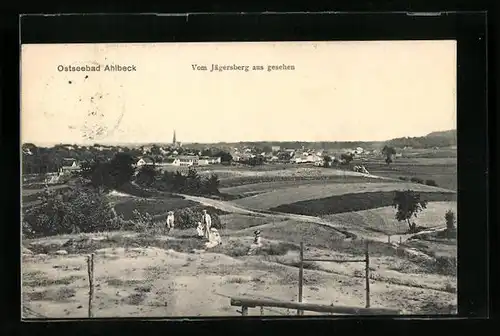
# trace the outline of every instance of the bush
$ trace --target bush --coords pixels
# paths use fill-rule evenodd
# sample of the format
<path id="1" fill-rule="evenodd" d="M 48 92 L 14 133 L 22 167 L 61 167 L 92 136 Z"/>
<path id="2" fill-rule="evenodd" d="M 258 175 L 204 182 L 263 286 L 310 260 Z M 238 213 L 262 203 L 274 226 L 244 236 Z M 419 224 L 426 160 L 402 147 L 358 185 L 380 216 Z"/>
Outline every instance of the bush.
<path id="1" fill-rule="evenodd" d="M 452 210 L 448 210 L 445 214 L 445 216 L 446 226 L 448 231 L 452 231 L 455 230 L 456 218 L 455 214 Z"/>
<path id="2" fill-rule="evenodd" d="M 405 181 L 409 181 L 409 179 L 410 178 L 401 176 L 400 175 L 399 180 Z"/>
<path id="3" fill-rule="evenodd" d="M 181 171 L 171 172 L 165 171 L 160 180 L 155 183 L 155 187 L 159 190 L 194 195 L 215 195 L 219 194 L 220 181 L 217 174 L 212 174 L 207 177 L 201 177 L 194 168 L 190 167 L 185 175 Z"/>
<path id="4" fill-rule="evenodd" d="M 67 191 L 60 192 L 50 191 L 47 187 L 42 194 L 42 204 L 27 211 L 24 215 L 23 234 L 28 238 L 61 234 L 66 234 L 82 232 L 91 232 L 115 230 L 119 228 L 119 222 L 114 213 L 104 194 L 93 189 L 87 188 L 73 188 Z"/>
<path id="5" fill-rule="evenodd" d="M 411 182 L 416 183 L 422 184 L 424 183 L 423 179 L 416 177 L 412 177 L 410 180 Z"/>
<path id="6" fill-rule="evenodd" d="M 433 186 L 437 187 L 438 185 L 435 180 L 429 179 L 431 180 L 427 180 L 426 179 L 425 184 L 429 186 Z"/>
<path id="7" fill-rule="evenodd" d="M 183 229 L 196 228 L 201 220 L 203 212 L 204 207 L 192 207 L 190 208 L 185 208 L 174 212 L 175 218 L 175 229 Z M 219 217 L 220 212 L 214 211 L 216 209 L 207 209 L 207 212 L 210 214 L 212 222 L 212 227 L 218 229 L 223 229 L 222 224 Z"/>

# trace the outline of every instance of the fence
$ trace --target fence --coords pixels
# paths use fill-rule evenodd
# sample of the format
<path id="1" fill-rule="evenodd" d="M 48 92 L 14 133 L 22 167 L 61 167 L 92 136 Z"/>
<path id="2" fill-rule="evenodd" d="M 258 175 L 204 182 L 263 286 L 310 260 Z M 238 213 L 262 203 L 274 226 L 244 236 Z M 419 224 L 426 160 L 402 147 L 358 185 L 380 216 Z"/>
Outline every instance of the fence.
<path id="1" fill-rule="evenodd" d="M 369 281 L 370 275 L 370 262 L 368 241 L 365 241 L 365 258 L 361 259 L 328 259 L 304 258 L 304 245 L 302 241 L 300 247 L 299 278 L 298 302 L 293 302 L 285 301 L 234 297 L 230 299 L 231 306 L 242 306 L 241 315 L 248 315 L 248 308 L 260 307 L 263 315 L 263 307 L 269 307 L 293 309 L 297 309 L 297 315 L 303 315 L 304 311 L 311 311 L 328 313 L 347 314 L 365 315 L 388 314 L 399 314 L 399 310 L 382 308 L 370 308 L 370 285 Z M 336 262 L 340 263 L 353 262 L 365 262 L 366 307 L 362 308 L 349 306 L 339 306 L 305 303 L 302 302 L 303 292 L 304 262 L 314 262 Z M 93 310 L 94 288 L 94 254 L 92 253 L 87 257 L 88 277 L 89 283 L 88 306 L 88 318 L 94 317 Z"/>
<path id="2" fill-rule="evenodd" d="M 300 243 L 299 279 L 298 302 L 245 298 L 237 297 L 231 298 L 230 302 L 231 306 L 238 306 L 242 307 L 240 313 L 244 316 L 248 315 L 248 308 L 260 307 L 262 316 L 264 307 L 272 307 L 292 309 L 297 309 L 297 315 L 303 315 L 304 311 L 308 311 L 343 314 L 366 315 L 374 315 L 381 314 L 396 315 L 400 313 L 398 309 L 376 308 L 370 308 L 370 262 L 368 241 L 365 241 L 365 258 L 361 259 L 326 259 L 304 258 L 304 244 Z M 306 303 L 302 303 L 303 293 L 304 262 L 315 262 L 313 261 L 326 262 L 336 262 L 340 263 L 353 262 L 361 262 L 365 263 L 366 308 L 362 308 L 349 306 L 338 306 Z"/>
<path id="3" fill-rule="evenodd" d="M 370 285 L 369 281 L 370 275 L 370 268 L 369 248 L 368 241 L 365 241 L 365 259 L 304 259 L 304 246 L 302 241 L 300 247 L 299 275 L 298 303 L 301 303 L 303 294 L 303 276 L 304 262 L 312 262 L 316 261 L 323 262 L 336 262 L 340 263 L 355 262 L 365 262 L 365 278 L 366 304 L 366 308 L 370 308 Z M 303 315 L 303 311 L 299 309 L 297 312 L 298 315 Z"/>
<path id="4" fill-rule="evenodd" d="M 360 315 L 377 315 L 381 314 L 388 315 L 397 315 L 401 312 L 397 309 L 377 308 L 363 308 L 347 306 L 338 306 L 306 303 L 282 301 L 277 300 L 255 299 L 250 298 L 232 297 L 230 301 L 231 306 L 237 306 L 243 308 L 240 312 L 243 316 L 247 316 L 249 308 L 261 307 L 261 316 L 263 313 L 263 307 L 272 307 L 281 308 L 296 309 L 299 311 L 308 311 L 343 314 Z"/>

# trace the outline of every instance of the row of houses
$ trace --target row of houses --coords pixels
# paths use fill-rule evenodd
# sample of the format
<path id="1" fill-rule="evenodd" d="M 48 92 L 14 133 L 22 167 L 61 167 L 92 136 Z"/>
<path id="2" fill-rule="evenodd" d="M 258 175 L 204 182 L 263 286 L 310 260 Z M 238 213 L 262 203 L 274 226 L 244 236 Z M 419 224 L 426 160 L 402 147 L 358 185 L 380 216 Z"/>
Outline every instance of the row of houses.
<path id="1" fill-rule="evenodd" d="M 216 164 L 221 164 L 221 157 L 212 157 L 193 155 L 182 155 L 174 157 L 168 157 L 160 163 L 156 163 L 156 165 L 162 165 L 185 166 L 204 166 Z M 137 167 L 148 165 L 155 165 L 154 161 L 150 158 L 145 157 L 138 160 L 136 164 Z"/>

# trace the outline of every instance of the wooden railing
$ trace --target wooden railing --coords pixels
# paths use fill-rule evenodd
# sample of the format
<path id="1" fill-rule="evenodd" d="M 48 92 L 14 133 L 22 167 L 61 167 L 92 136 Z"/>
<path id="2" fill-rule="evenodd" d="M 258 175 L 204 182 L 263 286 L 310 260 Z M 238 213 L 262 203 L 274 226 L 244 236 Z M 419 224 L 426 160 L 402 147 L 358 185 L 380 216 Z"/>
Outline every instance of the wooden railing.
<path id="1" fill-rule="evenodd" d="M 362 259 L 315 259 L 311 258 L 305 259 L 304 256 L 304 245 L 302 241 L 300 244 L 300 249 L 299 272 L 299 279 L 298 300 L 301 304 L 303 296 L 303 278 L 304 262 L 325 262 L 348 263 L 356 262 L 358 263 L 362 262 L 365 263 L 365 282 L 366 304 L 366 308 L 370 308 L 370 267 L 369 246 L 368 241 L 365 241 L 365 257 Z M 303 311 L 298 308 L 297 314 L 302 316 Z"/>
<path id="2" fill-rule="evenodd" d="M 310 311 L 334 314 L 361 315 L 399 315 L 400 311 L 396 309 L 378 308 L 363 308 L 347 306 L 338 306 L 318 304 L 293 302 L 264 299 L 257 299 L 237 297 L 232 297 L 230 301 L 231 306 L 237 306 L 241 307 L 241 314 L 244 316 L 248 315 L 248 309 L 251 308 L 261 307 L 261 313 L 263 307 L 272 307 L 279 308 L 296 309 L 302 311 Z"/>

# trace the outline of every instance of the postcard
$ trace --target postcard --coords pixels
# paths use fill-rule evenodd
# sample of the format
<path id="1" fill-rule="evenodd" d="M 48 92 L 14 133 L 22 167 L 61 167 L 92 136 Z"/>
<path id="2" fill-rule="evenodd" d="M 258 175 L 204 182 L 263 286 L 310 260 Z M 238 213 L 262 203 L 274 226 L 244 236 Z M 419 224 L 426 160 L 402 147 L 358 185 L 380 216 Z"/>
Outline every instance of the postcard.
<path id="1" fill-rule="evenodd" d="M 21 83 L 22 275 L 22 318 L 48 318 L 268 316 L 457 314 L 457 232 L 456 41 L 435 41 L 349 41 L 197 43 L 22 44 L 21 52 Z"/>

